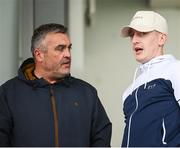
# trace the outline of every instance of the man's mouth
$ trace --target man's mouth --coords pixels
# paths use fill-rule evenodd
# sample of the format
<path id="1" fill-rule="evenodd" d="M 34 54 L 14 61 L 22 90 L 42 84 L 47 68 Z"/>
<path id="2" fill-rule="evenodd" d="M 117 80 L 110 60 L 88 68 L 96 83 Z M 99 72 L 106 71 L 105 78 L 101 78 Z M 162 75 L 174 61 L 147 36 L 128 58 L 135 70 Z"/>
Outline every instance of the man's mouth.
<path id="1" fill-rule="evenodd" d="M 143 48 L 137 47 L 135 48 L 135 52 L 138 52 L 143 51 Z"/>
<path id="2" fill-rule="evenodd" d="M 64 58 L 61 62 L 61 64 L 70 64 L 71 63 L 71 59 L 69 58 Z"/>
<path id="3" fill-rule="evenodd" d="M 141 54 L 142 53 L 144 49 L 140 47 L 135 47 L 134 51 L 135 51 L 136 54 Z"/>
<path id="4" fill-rule="evenodd" d="M 70 61 L 65 61 L 67 62 L 63 62 L 62 64 L 70 64 Z"/>
<path id="5" fill-rule="evenodd" d="M 72 61 L 68 60 L 63 62 L 62 61 L 62 65 L 66 66 L 70 66 L 71 62 Z"/>

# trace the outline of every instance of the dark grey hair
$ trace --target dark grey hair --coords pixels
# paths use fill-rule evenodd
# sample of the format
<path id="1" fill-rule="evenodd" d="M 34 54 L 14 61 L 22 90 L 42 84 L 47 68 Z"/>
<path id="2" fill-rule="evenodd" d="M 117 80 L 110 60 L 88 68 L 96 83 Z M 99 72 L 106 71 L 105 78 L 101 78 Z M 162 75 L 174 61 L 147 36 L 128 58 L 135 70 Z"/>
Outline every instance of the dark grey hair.
<path id="1" fill-rule="evenodd" d="M 41 43 L 48 33 L 61 33 L 66 34 L 67 32 L 67 28 L 64 26 L 60 24 L 51 23 L 49 24 L 44 24 L 40 26 L 34 30 L 33 35 L 31 41 L 31 51 L 33 56 L 34 49 L 39 48 L 43 49 L 41 50 L 46 50 Z"/>

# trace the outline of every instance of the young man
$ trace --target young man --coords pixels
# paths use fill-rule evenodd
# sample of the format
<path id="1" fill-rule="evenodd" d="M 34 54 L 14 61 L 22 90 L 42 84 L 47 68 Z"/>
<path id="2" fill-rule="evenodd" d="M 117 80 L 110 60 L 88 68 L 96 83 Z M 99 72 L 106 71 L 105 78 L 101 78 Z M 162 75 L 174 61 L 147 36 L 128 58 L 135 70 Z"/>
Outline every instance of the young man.
<path id="1" fill-rule="evenodd" d="M 180 77 L 180 62 L 175 59 L 172 55 L 164 55 L 164 49 L 163 47 L 166 41 L 168 33 L 168 29 L 166 21 L 164 17 L 157 13 L 153 11 L 138 11 L 131 20 L 130 24 L 122 29 L 121 33 L 123 37 L 130 37 L 131 42 L 133 51 L 136 59 L 140 64 L 135 73 L 134 80 L 132 84 L 126 90 L 123 95 L 124 110 L 125 120 L 126 125 L 124 131 L 124 135 L 122 143 L 122 147 L 141 147 L 139 146 L 148 147 L 157 147 L 172 146 L 170 147 L 180 146 Z"/>
<path id="2" fill-rule="evenodd" d="M 71 42 L 67 34 L 67 28 L 59 24 L 45 24 L 36 29 L 32 37 L 32 53 L 34 58 L 27 59 L 21 66 L 19 70 L 18 76 L 8 81 L 0 87 L 0 146 L 16 146 L 31 147 L 35 146 L 37 147 L 41 146 L 45 147 L 58 146 L 79 147 L 102 146 L 100 147 L 110 146 L 111 132 L 111 124 L 103 107 L 97 95 L 97 92 L 95 88 L 89 84 L 79 79 L 74 78 L 70 75 L 71 57 Z"/>

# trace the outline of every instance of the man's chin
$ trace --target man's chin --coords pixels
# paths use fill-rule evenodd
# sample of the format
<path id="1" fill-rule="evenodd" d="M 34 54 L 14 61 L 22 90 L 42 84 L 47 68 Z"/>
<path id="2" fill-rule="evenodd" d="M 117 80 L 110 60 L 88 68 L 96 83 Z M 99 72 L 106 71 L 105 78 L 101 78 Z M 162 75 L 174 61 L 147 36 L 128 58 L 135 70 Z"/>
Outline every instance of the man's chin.
<path id="1" fill-rule="evenodd" d="M 59 79 L 66 77 L 70 75 L 70 72 L 66 72 L 68 73 L 60 73 L 62 74 L 56 73 L 55 76 L 58 80 Z"/>

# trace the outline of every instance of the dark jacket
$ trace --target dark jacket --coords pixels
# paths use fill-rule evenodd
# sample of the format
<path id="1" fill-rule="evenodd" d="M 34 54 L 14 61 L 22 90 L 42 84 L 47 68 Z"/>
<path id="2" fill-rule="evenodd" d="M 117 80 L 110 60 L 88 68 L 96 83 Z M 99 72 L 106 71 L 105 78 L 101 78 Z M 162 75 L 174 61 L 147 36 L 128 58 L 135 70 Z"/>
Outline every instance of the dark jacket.
<path id="1" fill-rule="evenodd" d="M 180 145 L 180 90 L 180 61 L 176 60 L 173 56 L 169 55 L 163 55 L 155 58 L 146 63 L 140 65 L 139 70 L 139 75 L 134 82 L 125 92 L 123 97 L 124 101 L 124 108 L 125 122 L 126 124 L 122 143 L 122 147 L 179 147 Z"/>
<path id="2" fill-rule="evenodd" d="M 110 146 L 111 130 L 112 126 L 102 105 L 97 95 L 96 89 L 89 84 L 81 80 L 68 76 L 57 83 L 53 84 L 49 84 L 43 79 L 38 79 L 33 75 L 34 63 L 33 59 L 27 59 L 22 65 L 19 70 L 18 76 L 8 81 L 0 87 L 0 146 L 57 146 L 55 143 L 58 143 L 58 146 L 75 146 L 81 147 L 96 146 Z"/>

